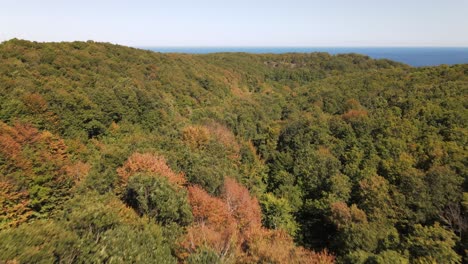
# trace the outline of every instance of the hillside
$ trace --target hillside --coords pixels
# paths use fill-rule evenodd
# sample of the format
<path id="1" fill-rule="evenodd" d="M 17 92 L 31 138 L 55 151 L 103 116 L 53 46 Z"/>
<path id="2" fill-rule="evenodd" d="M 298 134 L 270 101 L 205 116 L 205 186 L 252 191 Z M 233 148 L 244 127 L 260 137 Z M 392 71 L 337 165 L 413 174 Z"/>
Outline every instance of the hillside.
<path id="1" fill-rule="evenodd" d="M 460 263 L 467 258 L 468 188 L 467 173 L 468 65 L 415 68 L 387 60 L 374 60 L 358 54 L 332 55 L 324 53 L 296 54 L 266 54 L 222 53 L 202 55 L 156 53 L 127 47 L 95 42 L 37 43 L 14 39 L 0 44 L 0 241 L 0 261 L 60 263 L 152 263 L 334 263 Z"/>

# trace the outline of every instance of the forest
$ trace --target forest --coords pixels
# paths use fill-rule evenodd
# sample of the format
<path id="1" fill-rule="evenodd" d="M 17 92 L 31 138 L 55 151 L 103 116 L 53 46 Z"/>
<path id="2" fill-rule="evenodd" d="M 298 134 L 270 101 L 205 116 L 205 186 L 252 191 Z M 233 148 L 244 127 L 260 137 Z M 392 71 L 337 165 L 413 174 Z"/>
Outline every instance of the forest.
<path id="1" fill-rule="evenodd" d="M 106 43 L 88 42 L 42 43 L 13 39 L 0 43 L 0 263 L 397 263 L 468 263 L 468 64 L 417 68 L 384 59 L 376 60 L 356 54 L 303 53 L 275 54 L 219 53 L 201 55 L 160 53 Z"/>

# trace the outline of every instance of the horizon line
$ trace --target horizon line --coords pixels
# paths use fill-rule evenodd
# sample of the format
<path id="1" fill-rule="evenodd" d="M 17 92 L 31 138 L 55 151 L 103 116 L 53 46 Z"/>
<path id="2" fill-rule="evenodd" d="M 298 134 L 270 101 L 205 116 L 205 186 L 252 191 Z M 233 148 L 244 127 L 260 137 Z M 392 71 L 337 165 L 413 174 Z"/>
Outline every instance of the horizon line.
<path id="1" fill-rule="evenodd" d="M 14 37 L 9 39 L 0 40 L 0 44 L 1 43 L 7 42 L 15 39 L 39 43 L 57 43 L 88 42 L 90 41 L 98 43 L 107 43 L 117 45 L 143 49 L 146 48 L 468 48 L 468 45 L 465 46 L 461 45 L 399 45 L 354 45 L 337 45 L 333 44 L 327 45 L 260 45 L 177 45 L 179 44 L 171 45 L 162 45 L 156 44 L 146 45 L 140 45 L 126 44 L 110 41 L 94 40 L 90 39 L 86 40 L 72 40 L 50 41 L 42 41 L 18 38 Z"/>
<path id="2" fill-rule="evenodd" d="M 259 45 L 251 46 L 248 45 L 244 46 L 241 45 L 237 46 L 222 45 L 218 46 L 205 45 L 183 46 L 176 45 L 170 46 L 171 45 L 160 46 L 154 45 L 156 46 L 148 45 L 129 45 L 130 47 L 139 48 L 468 48 L 468 46 L 409 46 L 401 46 L 397 45 L 393 46 L 377 46 L 379 45 L 374 46 L 370 45 L 354 46 L 336 46 L 332 45 L 328 46 L 286 46 L 288 45 L 282 46 L 281 45 L 275 46 L 263 46 Z M 116 45 L 122 45 L 121 43 Z M 126 44 L 122 46 L 127 46 Z"/>

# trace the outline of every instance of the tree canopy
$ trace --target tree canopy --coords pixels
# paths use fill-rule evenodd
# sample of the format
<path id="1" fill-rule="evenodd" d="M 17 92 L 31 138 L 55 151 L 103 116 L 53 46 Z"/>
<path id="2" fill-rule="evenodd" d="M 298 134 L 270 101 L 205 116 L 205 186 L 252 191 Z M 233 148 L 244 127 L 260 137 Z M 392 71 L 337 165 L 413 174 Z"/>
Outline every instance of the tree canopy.
<path id="1" fill-rule="evenodd" d="M 326 53 L 255 54 L 223 53 L 201 55 L 185 54 L 163 54 L 105 43 L 85 42 L 39 43 L 14 39 L 0 44 L 0 239 L 0 262 L 41 263 L 296 263 L 467 263 L 468 234 L 467 127 L 468 64 L 415 68 L 387 60 L 376 60 L 357 54 L 330 55 Z"/>

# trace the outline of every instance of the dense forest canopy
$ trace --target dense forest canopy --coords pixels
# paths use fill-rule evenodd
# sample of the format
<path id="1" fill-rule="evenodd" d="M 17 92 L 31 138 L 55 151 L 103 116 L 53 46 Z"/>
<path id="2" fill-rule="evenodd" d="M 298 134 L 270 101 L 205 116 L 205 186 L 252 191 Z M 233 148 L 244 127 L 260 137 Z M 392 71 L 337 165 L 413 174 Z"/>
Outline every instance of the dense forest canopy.
<path id="1" fill-rule="evenodd" d="M 461 65 L 415 68 L 387 60 L 376 60 L 357 54 L 330 55 L 326 53 L 294 54 L 265 54 L 223 53 L 200 55 L 159 53 L 96 42 L 39 43 L 14 39 L 0 44 L 0 261 L 24 263 L 327 263 L 460 263 L 467 261 L 468 235 L 467 127 L 468 121 L 468 64 Z"/>

